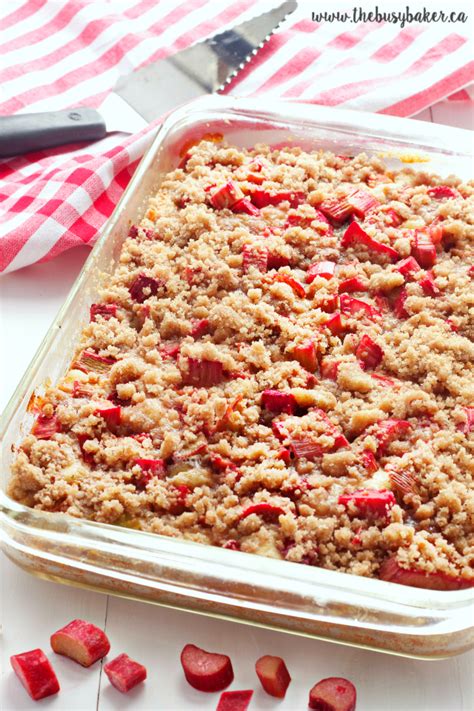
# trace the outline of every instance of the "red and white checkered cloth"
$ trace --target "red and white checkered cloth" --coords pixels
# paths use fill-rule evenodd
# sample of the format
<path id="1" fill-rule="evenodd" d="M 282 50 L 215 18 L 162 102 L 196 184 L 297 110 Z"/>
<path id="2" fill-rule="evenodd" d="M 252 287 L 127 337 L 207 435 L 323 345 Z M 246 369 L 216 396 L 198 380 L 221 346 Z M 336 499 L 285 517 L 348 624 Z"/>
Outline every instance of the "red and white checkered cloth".
<path id="1" fill-rule="evenodd" d="M 77 105 L 98 106 L 122 75 L 277 5 L 268 0 L 115 0 L 16 0 L 2 4 L 0 11 L 0 114 L 7 115 L 22 111 L 55 110 Z M 470 36 L 473 27 L 466 23 L 407 24 L 402 30 L 398 24 L 313 23 L 310 13 L 322 3 L 300 0 L 299 7 L 232 84 L 231 93 L 247 96 L 257 94 L 405 116 L 411 115 L 457 91 L 457 98 L 471 98 L 463 89 L 472 81 L 474 66 Z M 114 135 L 90 145 L 80 144 L 38 152 L 0 162 L 0 271 L 11 271 L 38 261 L 48 260 L 71 246 L 92 243 L 128 182 L 153 133 L 154 125 L 137 136 Z M 323 9 L 332 10 L 340 8 L 333 0 Z"/>

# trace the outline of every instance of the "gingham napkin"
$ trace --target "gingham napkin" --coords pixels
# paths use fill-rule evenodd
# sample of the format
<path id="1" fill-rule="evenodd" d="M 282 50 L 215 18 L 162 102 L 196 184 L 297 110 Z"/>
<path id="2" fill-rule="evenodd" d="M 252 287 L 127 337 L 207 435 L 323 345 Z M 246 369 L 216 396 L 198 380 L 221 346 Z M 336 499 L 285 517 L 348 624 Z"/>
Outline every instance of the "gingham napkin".
<path id="1" fill-rule="evenodd" d="M 277 5 L 269 0 L 188 0 L 182 3 L 175 0 L 67 0 L 30 0 L 4 3 L 0 10 L 0 114 L 7 115 L 22 111 L 49 111 L 79 105 L 98 107 L 120 76 Z M 458 91 L 457 99 L 471 98 L 463 89 L 473 78 L 471 23 L 408 23 L 404 26 L 390 22 L 314 21 L 312 11 L 341 9 L 342 4 L 300 1 L 298 8 L 232 84 L 230 92 L 244 96 L 262 95 L 404 116 L 408 116 Z M 0 161 L 0 271 L 12 271 L 38 261 L 44 261 L 77 244 L 91 244 L 117 202 L 153 134 L 158 121 L 137 136 L 114 135 L 90 145 L 77 144 Z"/>

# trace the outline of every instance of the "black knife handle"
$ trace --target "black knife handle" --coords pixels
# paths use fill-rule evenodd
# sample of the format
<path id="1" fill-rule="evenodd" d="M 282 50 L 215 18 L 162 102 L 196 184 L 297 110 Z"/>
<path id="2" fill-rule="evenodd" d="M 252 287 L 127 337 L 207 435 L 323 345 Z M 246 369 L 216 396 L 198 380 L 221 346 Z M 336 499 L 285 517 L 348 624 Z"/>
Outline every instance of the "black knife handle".
<path id="1" fill-rule="evenodd" d="M 88 108 L 81 107 L 59 111 L 42 113 L 20 114 L 9 116 L 0 116 L 0 157 L 12 156 L 65 144 L 83 141 L 92 141 L 102 138 L 106 135 L 106 126 L 104 120 L 96 110 Z"/>

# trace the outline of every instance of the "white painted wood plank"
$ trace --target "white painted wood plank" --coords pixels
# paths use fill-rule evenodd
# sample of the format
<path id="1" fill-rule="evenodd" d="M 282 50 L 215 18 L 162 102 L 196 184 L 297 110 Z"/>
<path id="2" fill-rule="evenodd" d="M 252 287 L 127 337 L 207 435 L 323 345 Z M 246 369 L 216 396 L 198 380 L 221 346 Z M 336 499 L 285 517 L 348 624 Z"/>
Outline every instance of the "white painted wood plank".
<path id="1" fill-rule="evenodd" d="M 10 667 L 9 656 L 40 647 L 51 661 L 60 682 L 61 690 L 58 695 L 42 702 L 42 706 L 59 711 L 91 711 L 95 708 L 99 686 L 100 664 L 87 669 L 53 652 L 48 641 L 52 633 L 75 618 L 83 618 L 103 627 L 105 623 L 107 596 L 60 585 L 39 579 L 21 570 L 3 555 L 0 560 L 1 600 L 3 631 L 0 654 L 0 710 L 5 711 L 30 711 L 35 705 L 21 685 Z"/>
<path id="2" fill-rule="evenodd" d="M 151 711 L 156 708 L 165 711 L 214 711 L 219 694 L 204 694 L 194 690 L 185 683 L 179 659 L 182 647 L 187 643 L 193 643 L 205 649 L 230 654 L 236 678 L 230 689 L 256 689 L 250 711 L 276 709 L 275 700 L 261 692 L 254 668 L 255 661 L 264 654 L 284 656 L 293 680 L 285 699 L 278 703 L 278 711 L 294 711 L 307 708 L 308 691 L 317 681 L 328 676 L 344 676 L 356 683 L 358 694 L 358 710 L 368 711 L 471 711 L 473 698 L 471 670 L 474 658 L 472 654 L 440 662 L 425 662 L 399 658 L 232 623 L 111 597 L 107 620 L 107 629 L 112 645 L 112 656 L 124 652 L 147 666 L 149 677 L 141 689 L 137 688 L 130 699 L 125 699 L 102 677 L 99 711 L 111 711 L 128 708 L 134 711 Z"/>
<path id="3" fill-rule="evenodd" d="M 2 276 L 0 282 L 0 329 L 3 345 L 0 351 L 0 371 L 1 375 L 0 400 L 0 412 L 4 408 L 25 371 L 59 309 L 65 301 L 73 283 L 90 251 L 88 247 L 81 247 L 63 253 L 49 263 L 37 264 Z"/>

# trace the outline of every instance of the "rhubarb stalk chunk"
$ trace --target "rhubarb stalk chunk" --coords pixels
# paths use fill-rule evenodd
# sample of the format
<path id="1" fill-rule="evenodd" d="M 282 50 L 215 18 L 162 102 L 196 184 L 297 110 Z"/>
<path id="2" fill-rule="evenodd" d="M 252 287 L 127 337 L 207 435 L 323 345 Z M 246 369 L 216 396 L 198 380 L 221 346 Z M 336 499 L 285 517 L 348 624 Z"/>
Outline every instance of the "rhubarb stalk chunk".
<path id="1" fill-rule="evenodd" d="M 114 659 L 107 663 L 104 667 L 104 671 L 109 679 L 110 683 L 122 693 L 126 693 L 138 684 L 144 681 L 147 677 L 147 671 L 145 667 L 132 659 L 126 654 L 122 653 Z"/>
<path id="2" fill-rule="evenodd" d="M 227 687 L 234 680 L 234 675 L 231 661 L 228 656 L 221 654 L 207 652 L 191 644 L 187 644 L 183 649 L 181 655 L 181 663 L 184 671 L 185 677 L 189 684 L 199 691 L 212 692 L 219 691 Z"/>
<path id="3" fill-rule="evenodd" d="M 309 697 L 309 708 L 318 711 L 354 711 L 356 707 L 356 690 L 354 685 L 348 679 L 333 677 L 324 679 L 319 682 L 311 689 Z"/>
<path id="4" fill-rule="evenodd" d="M 243 690 L 239 691 L 222 692 L 216 711 L 247 711 L 250 702 L 253 694 L 253 690 Z"/>
<path id="5" fill-rule="evenodd" d="M 41 649 L 35 649 L 28 652 L 18 654 L 10 657 L 10 661 L 12 668 L 31 697 L 35 701 L 55 694 L 59 692 L 60 688 L 56 675 L 52 666 L 44 653 Z"/>
<path id="6" fill-rule="evenodd" d="M 457 576 L 452 576 L 441 572 L 427 573 L 421 570 L 404 568 L 400 565 L 394 556 L 386 560 L 382 565 L 379 572 L 380 579 L 386 581 L 419 588 L 444 591 L 458 590 L 473 587 L 474 582 Z"/>
<path id="7" fill-rule="evenodd" d="M 269 655 L 265 655 L 258 659 L 255 666 L 258 677 L 266 693 L 277 698 L 284 698 L 288 687 L 291 681 L 291 677 L 283 659 L 279 657 Z"/>
<path id="8" fill-rule="evenodd" d="M 110 644 L 105 632 L 93 624 L 79 619 L 75 619 L 52 635 L 50 640 L 52 649 L 57 653 L 68 657 L 85 667 L 89 667 L 98 660 L 104 657 L 110 651 Z"/>

